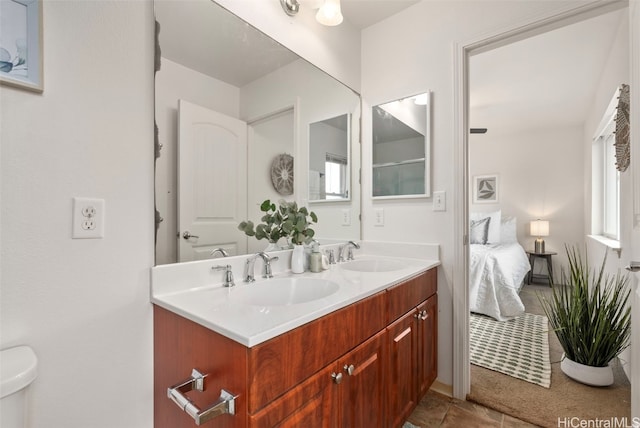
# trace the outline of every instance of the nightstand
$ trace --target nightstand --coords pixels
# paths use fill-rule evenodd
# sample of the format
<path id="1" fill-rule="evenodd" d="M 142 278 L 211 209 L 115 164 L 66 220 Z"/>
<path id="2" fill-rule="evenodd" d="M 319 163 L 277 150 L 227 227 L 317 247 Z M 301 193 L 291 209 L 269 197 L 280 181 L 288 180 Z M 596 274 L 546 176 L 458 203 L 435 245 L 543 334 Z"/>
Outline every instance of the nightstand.
<path id="1" fill-rule="evenodd" d="M 534 279 L 546 279 L 551 286 L 551 282 L 549 278 L 553 278 L 552 257 L 553 255 L 557 255 L 557 252 L 551 252 L 547 251 L 542 253 L 538 253 L 534 251 L 526 251 L 528 255 L 531 268 L 527 276 L 527 283 L 532 284 Z M 536 259 L 541 259 L 546 260 L 548 275 L 536 275 L 533 273 Z"/>

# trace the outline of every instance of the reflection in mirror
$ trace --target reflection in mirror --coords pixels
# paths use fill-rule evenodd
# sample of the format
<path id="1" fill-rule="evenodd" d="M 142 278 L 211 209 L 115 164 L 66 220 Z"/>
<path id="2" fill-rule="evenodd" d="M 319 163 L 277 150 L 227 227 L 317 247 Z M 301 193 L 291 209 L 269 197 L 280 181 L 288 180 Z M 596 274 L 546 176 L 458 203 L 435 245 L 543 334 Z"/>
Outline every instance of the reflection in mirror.
<path id="1" fill-rule="evenodd" d="M 373 144 L 373 198 L 388 198 L 429 197 L 430 191 L 430 92 L 374 106 L 372 110 Z"/>
<path id="2" fill-rule="evenodd" d="M 162 220 L 158 226 L 156 244 L 156 264 L 163 264 L 211 258 L 215 249 L 220 248 L 231 256 L 265 250 L 268 243 L 245 235 L 237 226 L 243 220 L 261 221 L 260 203 L 266 199 L 295 201 L 300 205 L 307 205 L 309 193 L 309 127 L 327 118 L 347 114 L 352 118 L 351 139 L 359 132 L 360 99 L 358 94 L 210 0 L 154 0 L 156 19 L 159 23 L 160 69 L 156 74 L 155 111 L 159 145 L 163 146 L 156 161 L 156 207 Z M 346 185 L 335 192 L 351 199 L 337 207 L 327 203 L 313 209 L 318 214 L 317 237 L 346 240 L 360 240 L 359 212 L 359 189 Z M 274 184 L 272 165 L 280 165 L 276 159 L 291 159 L 293 177 L 286 176 L 287 183 Z M 360 158 L 359 152 L 347 153 L 347 161 Z M 347 224 L 343 221 L 345 209 L 353 220 Z M 359 164 L 347 167 L 359 168 Z"/>
<path id="3" fill-rule="evenodd" d="M 309 135 L 309 202 L 350 200 L 350 193 L 349 155 L 350 149 L 350 123 L 351 115 L 346 114 L 310 124 Z"/>

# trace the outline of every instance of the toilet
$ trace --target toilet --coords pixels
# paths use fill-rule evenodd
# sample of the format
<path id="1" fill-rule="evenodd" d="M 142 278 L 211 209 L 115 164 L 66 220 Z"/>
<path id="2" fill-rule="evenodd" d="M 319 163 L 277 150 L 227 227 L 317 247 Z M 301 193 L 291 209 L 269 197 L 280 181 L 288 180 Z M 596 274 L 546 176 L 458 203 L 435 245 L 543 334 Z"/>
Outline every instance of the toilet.
<path id="1" fill-rule="evenodd" d="M 37 357 L 31 348 L 27 346 L 17 346 L 17 347 L 6 349 L 0 351 L 0 427 L 5 428 L 24 428 L 26 423 L 27 407 L 27 393 L 28 387 L 37 376 Z"/>

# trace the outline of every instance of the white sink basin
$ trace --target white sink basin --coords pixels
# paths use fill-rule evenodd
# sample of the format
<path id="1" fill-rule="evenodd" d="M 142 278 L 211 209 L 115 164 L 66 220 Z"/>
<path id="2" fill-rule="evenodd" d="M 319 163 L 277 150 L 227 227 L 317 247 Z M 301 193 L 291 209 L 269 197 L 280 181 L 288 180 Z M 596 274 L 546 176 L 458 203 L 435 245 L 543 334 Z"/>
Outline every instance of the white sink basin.
<path id="1" fill-rule="evenodd" d="M 406 268 L 407 264 L 401 261 L 381 259 L 360 259 L 340 264 L 341 268 L 346 270 L 362 272 L 388 272 L 400 270 Z"/>
<path id="2" fill-rule="evenodd" d="M 328 280 L 304 277 L 299 278 L 281 278 L 271 279 L 254 283 L 233 291 L 230 298 L 233 301 L 244 304 L 258 306 L 287 306 L 305 303 L 324 298 L 333 294 L 338 291 L 340 287 L 338 283 Z"/>

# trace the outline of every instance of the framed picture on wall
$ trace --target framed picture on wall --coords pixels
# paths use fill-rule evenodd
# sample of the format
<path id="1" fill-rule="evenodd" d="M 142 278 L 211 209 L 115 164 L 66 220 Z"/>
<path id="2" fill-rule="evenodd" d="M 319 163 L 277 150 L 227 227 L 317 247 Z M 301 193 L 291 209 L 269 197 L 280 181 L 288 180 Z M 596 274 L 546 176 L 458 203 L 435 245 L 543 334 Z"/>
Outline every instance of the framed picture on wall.
<path id="1" fill-rule="evenodd" d="M 473 177 L 473 203 L 498 203 L 499 187 L 499 178 L 497 174 L 491 175 L 482 175 Z"/>
<path id="2" fill-rule="evenodd" d="M 43 92 L 42 29 L 42 0 L 0 0 L 0 84 L 12 86 L 39 92 Z"/>

